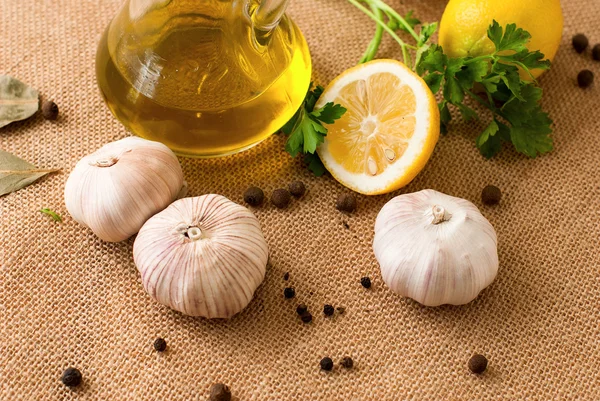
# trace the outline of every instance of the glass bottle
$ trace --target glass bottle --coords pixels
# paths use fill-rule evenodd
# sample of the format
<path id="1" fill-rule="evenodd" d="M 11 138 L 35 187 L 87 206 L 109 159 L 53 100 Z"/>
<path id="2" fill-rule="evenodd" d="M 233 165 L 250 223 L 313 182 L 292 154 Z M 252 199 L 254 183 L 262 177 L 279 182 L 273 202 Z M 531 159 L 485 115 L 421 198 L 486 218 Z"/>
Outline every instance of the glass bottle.
<path id="1" fill-rule="evenodd" d="M 254 146 L 282 127 L 301 105 L 310 84 L 311 62 L 307 44 L 299 29 L 284 13 L 288 0 L 126 0 L 102 37 L 97 54 L 96 67 L 99 87 L 111 111 L 129 130 L 141 137 L 162 142 L 180 155 L 196 157 L 213 157 L 235 153 Z"/>

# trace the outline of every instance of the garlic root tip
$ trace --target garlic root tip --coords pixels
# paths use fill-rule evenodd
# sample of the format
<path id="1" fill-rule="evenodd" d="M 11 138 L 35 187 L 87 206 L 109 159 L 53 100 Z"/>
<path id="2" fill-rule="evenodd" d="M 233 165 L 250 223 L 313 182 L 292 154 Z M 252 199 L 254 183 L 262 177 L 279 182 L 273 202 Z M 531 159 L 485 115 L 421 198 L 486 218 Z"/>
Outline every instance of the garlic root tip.
<path id="1" fill-rule="evenodd" d="M 185 235 L 192 240 L 197 240 L 203 238 L 203 235 L 201 229 L 197 227 L 189 227 Z"/>
<path id="2" fill-rule="evenodd" d="M 118 158 L 116 157 L 110 157 L 98 160 L 94 162 L 90 162 L 90 166 L 91 165 L 98 167 L 110 167 L 114 165 L 118 162 Z"/>
<path id="3" fill-rule="evenodd" d="M 447 220 L 446 217 L 446 212 L 445 210 L 442 206 L 436 205 L 432 207 L 432 213 L 434 218 L 432 222 L 432 224 L 436 225 L 443 222 Z"/>

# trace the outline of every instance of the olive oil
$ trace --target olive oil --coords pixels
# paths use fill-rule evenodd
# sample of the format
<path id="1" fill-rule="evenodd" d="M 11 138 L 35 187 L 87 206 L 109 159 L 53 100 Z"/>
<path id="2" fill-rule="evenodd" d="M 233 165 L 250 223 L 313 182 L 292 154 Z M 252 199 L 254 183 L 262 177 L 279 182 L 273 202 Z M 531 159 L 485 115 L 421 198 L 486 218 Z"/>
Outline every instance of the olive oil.
<path id="1" fill-rule="evenodd" d="M 195 3 L 195 8 L 184 13 L 183 6 L 173 0 L 165 6 L 132 20 L 126 10 L 122 10 L 106 31 L 99 46 L 96 65 L 99 86 L 111 111 L 130 130 L 141 137 L 162 142 L 181 155 L 200 157 L 220 156 L 244 150 L 260 142 L 282 127 L 301 105 L 309 85 L 311 72 L 310 57 L 306 42 L 296 25 L 284 15 L 278 26 L 269 32 L 257 31 L 253 26 L 251 16 L 257 2 L 237 6 L 235 1 L 214 0 Z"/>

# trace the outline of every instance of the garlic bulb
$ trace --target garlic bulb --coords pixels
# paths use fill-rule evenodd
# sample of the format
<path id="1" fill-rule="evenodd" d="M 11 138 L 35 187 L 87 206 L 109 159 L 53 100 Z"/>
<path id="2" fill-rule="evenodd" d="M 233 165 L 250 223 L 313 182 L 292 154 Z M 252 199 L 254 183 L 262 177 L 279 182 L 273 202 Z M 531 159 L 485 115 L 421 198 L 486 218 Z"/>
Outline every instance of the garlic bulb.
<path id="1" fill-rule="evenodd" d="M 424 190 L 419 192 L 402 195 L 394 198 L 383 207 L 378 216 L 375 225 L 374 252 L 380 266 L 384 282 L 395 292 L 403 296 L 409 297 L 427 306 L 436 306 L 444 304 L 462 305 L 471 301 L 495 279 L 498 269 L 497 238 L 495 230 L 474 204 L 466 200 L 450 196 L 431 190 Z"/>
<path id="2" fill-rule="evenodd" d="M 159 302 L 187 315 L 211 318 L 228 318 L 238 313 L 248 305 L 255 291 L 264 279 L 268 257 L 268 247 L 261 230 L 259 221 L 249 210 L 219 195 L 212 194 L 193 198 L 185 198 L 177 201 L 147 221 L 140 231 L 134 243 L 134 261 L 141 274 L 144 287 L 151 297 Z"/>
<path id="3" fill-rule="evenodd" d="M 178 196 L 183 184 L 183 173 L 177 158 L 171 150 L 163 144 L 135 137 L 130 137 L 105 145 L 94 153 L 85 157 L 78 162 L 67 181 L 65 189 L 65 203 L 70 214 L 77 222 L 90 228 L 97 236 L 106 241 L 113 242 L 122 241 L 137 233 L 146 220 L 169 205 Z"/>

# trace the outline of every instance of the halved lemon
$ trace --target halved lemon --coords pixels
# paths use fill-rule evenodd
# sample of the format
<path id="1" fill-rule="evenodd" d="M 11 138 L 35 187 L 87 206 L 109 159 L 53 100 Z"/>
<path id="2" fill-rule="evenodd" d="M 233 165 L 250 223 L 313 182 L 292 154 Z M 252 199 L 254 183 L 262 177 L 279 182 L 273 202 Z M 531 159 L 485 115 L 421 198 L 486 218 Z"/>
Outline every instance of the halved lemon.
<path id="1" fill-rule="evenodd" d="M 327 126 L 328 132 L 324 142 L 317 151 L 327 170 L 343 185 L 359 193 L 370 195 L 387 193 L 403 187 L 415 178 L 429 160 L 439 137 L 440 128 L 439 111 L 434 96 L 422 79 L 402 63 L 394 60 L 376 60 L 348 69 L 329 84 L 315 106 L 320 107 L 331 101 L 347 108 L 347 112 L 333 124 Z"/>

